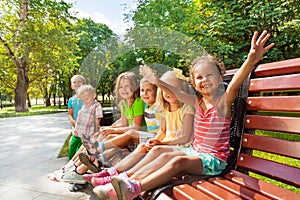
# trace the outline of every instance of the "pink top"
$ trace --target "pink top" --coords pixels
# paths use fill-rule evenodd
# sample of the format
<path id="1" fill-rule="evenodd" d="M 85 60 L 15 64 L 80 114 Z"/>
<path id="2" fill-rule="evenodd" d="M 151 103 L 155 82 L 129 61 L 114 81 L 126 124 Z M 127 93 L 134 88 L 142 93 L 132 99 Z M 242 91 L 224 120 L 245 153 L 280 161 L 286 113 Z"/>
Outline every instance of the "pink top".
<path id="1" fill-rule="evenodd" d="M 196 112 L 194 118 L 194 139 L 191 145 L 194 149 L 196 151 L 200 153 L 210 154 L 225 162 L 226 162 L 228 155 L 229 157 L 230 149 L 229 141 L 230 137 L 230 127 L 231 119 L 227 119 L 221 116 L 216 105 L 219 102 L 220 98 L 218 98 L 214 106 L 205 112 L 203 110 L 200 105 L 204 99 L 201 99 L 197 107 Z"/>

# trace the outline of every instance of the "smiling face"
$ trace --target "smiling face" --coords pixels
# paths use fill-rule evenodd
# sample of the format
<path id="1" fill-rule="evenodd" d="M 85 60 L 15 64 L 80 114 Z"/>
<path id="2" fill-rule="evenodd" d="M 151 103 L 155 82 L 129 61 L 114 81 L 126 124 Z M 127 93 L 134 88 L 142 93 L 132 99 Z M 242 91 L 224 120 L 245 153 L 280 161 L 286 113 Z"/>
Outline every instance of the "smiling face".
<path id="1" fill-rule="evenodd" d="M 75 76 L 77 77 L 71 79 L 71 88 L 76 91 L 77 91 L 77 90 L 80 86 L 85 84 L 84 80 L 80 77 L 79 76 Z"/>
<path id="2" fill-rule="evenodd" d="M 130 80 L 125 78 L 122 78 L 120 81 L 119 88 L 118 86 L 118 91 L 120 95 L 123 99 L 126 99 L 128 101 L 130 98 L 132 94 L 133 93 L 131 89 Z"/>
<path id="3" fill-rule="evenodd" d="M 193 75 L 194 78 L 193 82 L 195 89 L 203 95 L 208 94 L 216 94 L 218 90 L 219 85 L 222 81 L 222 77 L 216 65 L 215 65 L 211 63 L 207 63 L 203 62 L 204 63 L 200 63 L 195 66 L 194 77 Z"/>
<path id="4" fill-rule="evenodd" d="M 156 101 L 156 97 L 157 87 L 155 85 L 148 83 L 142 83 L 140 86 L 140 96 L 144 102 L 148 105 L 148 107 L 152 106 L 155 102 Z"/>

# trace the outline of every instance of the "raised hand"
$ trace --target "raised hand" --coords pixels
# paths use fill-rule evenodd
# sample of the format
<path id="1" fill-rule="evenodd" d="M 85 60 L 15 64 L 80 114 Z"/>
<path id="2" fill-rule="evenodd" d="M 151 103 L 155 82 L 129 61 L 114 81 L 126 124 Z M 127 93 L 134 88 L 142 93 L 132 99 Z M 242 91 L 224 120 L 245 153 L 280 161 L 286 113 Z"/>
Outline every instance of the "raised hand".
<path id="1" fill-rule="evenodd" d="M 274 43 L 272 43 L 266 47 L 264 47 L 270 36 L 270 35 L 265 29 L 259 37 L 258 36 L 258 32 L 256 31 L 252 37 L 251 46 L 248 56 L 248 60 L 249 62 L 254 64 L 254 65 L 260 61 L 264 54 L 266 52 L 274 46 Z"/>
<path id="2" fill-rule="evenodd" d="M 141 67 L 140 65 L 140 71 L 141 75 L 151 83 L 154 84 L 156 84 L 158 79 L 156 75 L 150 67 L 146 65 L 142 65 Z"/>

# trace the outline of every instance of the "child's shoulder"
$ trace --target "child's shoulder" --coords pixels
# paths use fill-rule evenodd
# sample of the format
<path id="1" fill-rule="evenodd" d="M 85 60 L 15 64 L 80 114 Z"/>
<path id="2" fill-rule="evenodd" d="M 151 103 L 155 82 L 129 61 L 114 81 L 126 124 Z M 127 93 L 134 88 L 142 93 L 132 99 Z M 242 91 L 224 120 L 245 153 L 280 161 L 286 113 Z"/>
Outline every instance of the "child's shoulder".
<path id="1" fill-rule="evenodd" d="M 195 108 L 192 106 L 188 104 L 183 104 L 181 108 L 181 112 L 183 113 L 194 114 L 195 112 Z"/>

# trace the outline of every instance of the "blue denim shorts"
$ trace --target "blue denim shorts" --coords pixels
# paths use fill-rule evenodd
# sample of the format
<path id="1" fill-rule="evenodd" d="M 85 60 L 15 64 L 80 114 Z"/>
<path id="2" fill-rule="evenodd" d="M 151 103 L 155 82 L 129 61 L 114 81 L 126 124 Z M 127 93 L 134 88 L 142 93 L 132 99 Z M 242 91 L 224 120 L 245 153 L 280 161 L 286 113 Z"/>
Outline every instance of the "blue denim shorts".
<path id="1" fill-rule="evenodd" d="M 190 147 L 186 147 L 179 149 L 183 152 L 188 156 L 197 156 L 201 158 L 203 166 L 203 171 L 201 172 L 205 175 L 216 175 L 221 173 L 225 168 L 227 164 L 227 163 L 221 160 L 220 160 L 214 156 L 209 154 L 199 153 L 198 152 L 194 150 L 192 146 L 188 146 Z"/>

